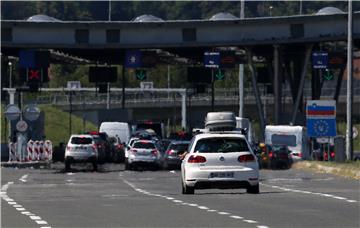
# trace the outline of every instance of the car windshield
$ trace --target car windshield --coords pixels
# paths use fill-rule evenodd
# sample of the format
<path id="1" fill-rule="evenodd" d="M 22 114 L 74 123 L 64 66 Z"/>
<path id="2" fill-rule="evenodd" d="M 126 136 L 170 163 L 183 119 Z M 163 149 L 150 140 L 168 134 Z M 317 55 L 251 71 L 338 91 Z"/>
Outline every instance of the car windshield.
<path id="1" fill-rule="evenodd" d="M 80 145 L 87 144 L 91 144 L 92 142 L 92 138 L 86 137 L 72 137 L 71 142 L 71 144 L 82 144 Z"/>
<path id="2" fill-rule="evenodd" d="M 104 139 L 103 141 L 100 137 L 93 137 L 95 143 L 98 144 L 104 143 Z"/>
<path id="3" fill-rule="evenodd" d="M 155 147 L 154 143 L 150 142 L 135 142 L 133 147 L 135 148 L 142 149 L 155 149 Z"/>
<path id="4" fill-rule="evenodd" d="M 181 152 L 186 151 L 188 147 L 188 144 L 172 144 L 169 149 L 170 149 Z"/>
<path id="5" fill-rule="evenodd" d="M 197 143 L 195 148 L 195 152 L 210 153 L 217 153 L 217 152 L 221 153 L 232 152 L 249 151 L 249 149 L 245 139 L 239 138 L 203 138 L 205 139 L 200 139 Z"/>
<path id="6" fill-rule="evenodd" d="M 296 136 L 294 135 L 285 135 L 275 134 L 271 136 L 271 140 L 273 144 L 285 145 L 295 147 L 296 145 Z"/>

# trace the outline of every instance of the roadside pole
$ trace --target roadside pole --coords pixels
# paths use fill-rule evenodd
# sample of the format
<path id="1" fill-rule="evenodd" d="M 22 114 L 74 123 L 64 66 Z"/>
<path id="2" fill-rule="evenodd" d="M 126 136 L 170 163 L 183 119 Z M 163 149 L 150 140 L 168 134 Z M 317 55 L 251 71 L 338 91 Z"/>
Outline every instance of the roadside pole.
<path id="1" fill-rule="evenodd" d="M 352 160 L 353 156 L 353 145 L 352 120 L 352 115 L 353 93 L 353 88 L 352 84 L 353 76 L 353 56 L 352 51 L 353 47 L 352 42 L 353 24 L 352 13 L 352 0 L 348 0 L 348 23 L 347 56 L 347 90 L 347 115 L 346 138 L 346 152 L 347 160 Z"/>

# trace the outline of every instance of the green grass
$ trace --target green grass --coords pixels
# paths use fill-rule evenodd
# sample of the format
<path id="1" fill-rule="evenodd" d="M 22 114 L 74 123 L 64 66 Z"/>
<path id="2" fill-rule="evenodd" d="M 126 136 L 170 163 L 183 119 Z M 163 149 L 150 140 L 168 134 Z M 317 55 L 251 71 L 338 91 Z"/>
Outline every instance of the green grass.
<path id="1" fill-rule="evenodd" d="M 70 135 L 69 130 L 69 113 L 61 110 L 53 106 L 49 105 L 39 105 L 39 109 L 45 113 L 45 133 L 46 139 L 52 140 L 53 145 L 57 145 L 61 142 L 67 143 Z M 81 133 L 83 130 L 83 123 L 82 119 L 72 114 L 72 134 Z M 1 116 L 1 142 L 4 143 L 8 141 L 5 136 L 7 128 L 7 123 L 5 126 L 4 115 L 3 116 L 4 107 L 2 104 L 1 111 L 2 115 Z M 97 127 L 93 124 L 87 121 L 86 123 L 86 127 L 85 131 L 97 130 Z"/>

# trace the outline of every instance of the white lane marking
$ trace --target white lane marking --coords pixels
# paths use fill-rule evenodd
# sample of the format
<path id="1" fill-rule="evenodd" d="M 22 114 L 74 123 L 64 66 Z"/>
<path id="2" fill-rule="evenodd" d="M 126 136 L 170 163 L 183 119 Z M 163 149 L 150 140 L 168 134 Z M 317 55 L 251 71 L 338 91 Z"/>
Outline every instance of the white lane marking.
<path id="1" fill-rule="evenodd" d="M 258 223 L 257 221 L 251 220 L 243 220 L 246 222 L 251 224 Z"/>
<path id="2" fill-rule="evenodd" d="M 243 219 L 243 217 L 233 215 L 229 217 L 232 217 L 230 218 L 239 219 Z"/>
<path id="3" fill-rule="evenodd" d="M 31 216 L 29 217 L 33 220 L 41 220 L 41 217 L 39 216 Z"/>
<path id="4" fill-rule="evenodd" d="M 316 195 L 320 196 L 327 197 L 331 198 L 345 201 L 350 203 L 354 203 L 359 202 L 356 200 L 351 200 L 344 197 L 336 196 L 331 194 L 319 193 L 315 192 L 305 191 L 294 189 L 284 188 L 279 186 L 275 186 L 262 183 L 261 184 L 261 185 L 277 189 L 290 192 L 300 193 Z"/>
<path id="5" fill-rule="evenodd" d="M 26 178 L 28 177 L 28 174 L 26 174 L 22 176 L 19 180 L 23 182 L 27 182 Z"/>
<path id="6" fill-rule="evenodd" d="M 34 220 L 37 224 L 42 225 L 46 225 L 48 224 L 47 221 L 43 220 L 41 220 L 41 217 L 34 214 L 26 210 L 23 206 L 18 204 L 12 199 L 8 196 L 7 197 L 7 192 L 6 192 L 9 186 L 10 185 L 14 183 L 15 182 L 8 182 L 8 183 L 2 186 L 1 191 L 3 191 L 1 194 L 1 198 L 6 201 L 9 205 L 11 205 L 20 213 L 24 215 L 29 216 L 30 219 Z M 26 177 L 27 179 L 28 175 L 24 175 L 19 180 L 23 182 L 26 182 Z M 40 227 L 43 228 L 52 228 L 49 226 L 45 227 Z"/>
<path id="7" fill-rule="evenodd" d="M 218 212 L 218 214 L 223 215 L 229 215 L 231 213 L 225 212 Z"/>
<path id="8" fill-rule="evenodd" d="M 213 209 L 209 209 L 209 208 L 205 206 L 201 206 L 197 204 L 193 203 L 187 203 L 180 200 L 178 200 L 172 197 L 164 196 L 166 195 L 153 194 L 146 191 L 142 189 L 138 188 L 133 184 L 124 179 L 122 181 L 131 187 L 136 191 L 147 195 L 155 196 L 160 198 L 164 198 L 178 205 L 182 205 L 194 207 L 197 207 L 198 209 L 205 210 L 208 212 L 216 212 L 220 215 L 227 215 L 230 217 L 229 218 L 241 220 L 244 222 L 251 224 L 255 224 L 258 223 L 258 222 L 254 220 L 244 219 L 244 218 L 240 216 L 232 215 L 231 213 L 222 211 L 218 211 Z M 257 228 L 268 228 L 270 227 L 264 226 L 257 226 Z"/>
<path id="9" fill-rule="evenodd" d="M 42 228 L 52 228 L 49 226 L 41 226 L 43 227 L 39 227 Z"/>
<path id="10" fill-rule="evenodd" d="M 206 211 L 210 212 L 217 212 L 217 210 L 211 209 Z"/>

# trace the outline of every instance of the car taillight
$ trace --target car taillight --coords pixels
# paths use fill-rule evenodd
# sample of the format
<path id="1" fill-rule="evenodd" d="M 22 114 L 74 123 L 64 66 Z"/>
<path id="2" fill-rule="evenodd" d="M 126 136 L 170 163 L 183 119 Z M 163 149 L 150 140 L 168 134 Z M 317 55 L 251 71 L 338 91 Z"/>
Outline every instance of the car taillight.
<path id="1" fill-rule="evenodd" d="M 97 146 L 96 145 L 92 145 L 92 147 L 95 153 L 97 150 Z"/>
<path id="2" fill-rule="evenodd" d="M 119 149 L 123 149 L 123 145 L 122 144 L 118 144 L 116 147 Z"/>
<path id="3" fill-rule="evenodd" d="M 206 162 L 206 158 L 202 156 L 191 155 L 188 159 L 188 163 L 204 163 Z"/>
<path id="4" fill-rule="evenodd" d="M 137 153 L 137 150 L 133 149 L 131 149 L 130 152 L 135 153 Z"/>
<path id="5" fill-rule="evenodd" d="M 66 148 L 67 150 L 71 150 L 72 147 L 68 146 Z"/>
<path id="6" fill-rule="evenodd" d="M 97 144 L 97 147 L 100 148 L 102 147 L 102 144 Z"/>
<path id="7" fill-rule="evenodd" d="M 172 150 L 168 150 L 165 152 L 169 155 L 173 154 L 174 152 L 174 150 L 170 149 Z"/>
<path id="8" fill-rule="evenodd" d="M 330 152 L 332 153 L 330 154 L 333 159 L 335 157 L 335 153 L 334 152 Z"/>
<path id="9" fill-rule="evenodd" d="M 302 153 L 300 151 L 298 154 L 299 157 L 302 157 Z"/>
<path id="10" fill-rule="evenodd" d="M 158 152 L 156 149 L 151 151 L 152 155 L 157 156 Z"/>
<path id="11" fill-rule="evenodd" d="M 255 161 L 255 157 L 251 154 L 247 154 L 245 155 L 241 155 L 238 157 L 238 161 L 241 162 L 250 162 Z"/>
<path id="12" fill-rule="evenodd" d="M 273 156 L 273 152 L 271 150 L 269 153 L 269 158 L 272 158 Z"/>

